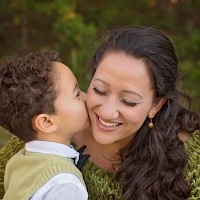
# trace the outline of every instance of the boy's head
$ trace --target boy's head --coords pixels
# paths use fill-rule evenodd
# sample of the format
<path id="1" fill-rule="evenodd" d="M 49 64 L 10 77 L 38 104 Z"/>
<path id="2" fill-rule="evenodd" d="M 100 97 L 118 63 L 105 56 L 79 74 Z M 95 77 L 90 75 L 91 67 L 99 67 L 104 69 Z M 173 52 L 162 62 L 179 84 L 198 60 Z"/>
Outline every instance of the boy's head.
<path id="1" fill-rule="evenodd" d="M 74 100 L 76 104 L 74 109 L 79 106 L 79 111 L 82 116 L 82 124 L 77 131 L 83 130 L 89 127 L 88 116 L 82 92 L 79 91 L 77 81 L 70 69 L 63 64 L 58 62 L 58 53 L 53 51 L 49 52 L 43 52 L 31 53 L 28 55 L 17 59 L 13 58 L 3 60 L 0 70 L 0 125 L 21 139 L 26 142 L 33 140 L 38 139 L 39 133 L 41 133 L 39 139 L 44 140 L 48 140 L 48 136 L 55 138 L 63 137 L 64 128 L 66 129 L 64 121 L 65 120 L 73 114 L 62 113 L 65 108 L 66 113 L 68 111 L 65 107 L 69 106 L 70 100 Z M 81 92 L 81 97 L 73 99 L 69 99 L 68 91 L 73 89 L 77 85 L 76 89 L 77 94 Z M 67 89 L 68 85 L 73 88 Z M 57 141 L 62 143 L 62 139 L 61 139 Z M 62 103 L 66 100 L 66 105 Z M 72 79 L 66 80 L 71 77 Z M 73 83 L 69 82 L 73 80 Z M 62 118 L 66 116 L 66 119 Z M 78 120 L 76 123 L 80 123 Z"/>
<path id="2" fill-rule="evenodd" d="M 55 90 L 55 86 L 53 78 L 54 71 L 53 68 L 53 62 L 58 60 L 58 53 L 51 51 L 53 52 L 45 52 L 31 53 L 28 55 L 17 59 L 13 58 L 3 60 L 0 70 L 0 125 L 18 137 L 26 142 L 36 139 L 36 131 L 33 130 L 32 125 L 32 120 L 37 114 L 43 113 L 52 114 L 56 112 L 55 109 L 54 102 L 57 97 L 57 91 Z"/>

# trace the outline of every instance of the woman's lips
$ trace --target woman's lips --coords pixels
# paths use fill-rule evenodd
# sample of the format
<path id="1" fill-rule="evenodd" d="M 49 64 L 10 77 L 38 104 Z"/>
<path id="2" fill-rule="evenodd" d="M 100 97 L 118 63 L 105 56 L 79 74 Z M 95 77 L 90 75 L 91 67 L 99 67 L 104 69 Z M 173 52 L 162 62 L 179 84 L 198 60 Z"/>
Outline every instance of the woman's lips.
<path id="1" fill-rule="evenodd" d="M 119 126 L 120 128 L 122 124 L 120 123 L 106 122 L 102 121 L 100 118 L 100 121 L 98 115 L 94 114 L 96 115 L 96 119 L 97 125 L 102 131 L 104 131 L 108 132 L 113 131 L 119 128 Z M 114 126 L 107 126 L 103 124 L 102 123 L 102 122 L 107 124 L 111 124 Z M 115 126 L 113 125 L 116 124 Z"/>

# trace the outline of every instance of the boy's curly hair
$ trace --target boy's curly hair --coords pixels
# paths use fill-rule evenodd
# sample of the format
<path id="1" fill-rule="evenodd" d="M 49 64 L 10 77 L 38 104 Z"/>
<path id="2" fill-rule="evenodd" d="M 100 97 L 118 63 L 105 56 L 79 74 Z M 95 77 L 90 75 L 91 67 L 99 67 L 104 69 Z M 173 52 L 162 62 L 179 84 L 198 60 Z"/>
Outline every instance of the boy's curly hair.
<path id="1" fill-rule="evenodd" d="M 50 114 L 54 114 L 56 111 L 54 106 L 54 102 L 57 97 L 58 92 L 55 88 L 55 70 L 53 70 L 53 62 L 58 60 L 58 53 L 54 51 L 48 52 L 33 52 L 23 57 L 17 59 L 13 58 L 8 59 L 6 58 L 2 60 L 2 65 L 0 69 L 0 125 L 18 137 L 25 142 L 31 141 L 37 138 L 37 132 L 33 129 L 32 124 L 33 118 L 39 114 L 43 113 Z"/>

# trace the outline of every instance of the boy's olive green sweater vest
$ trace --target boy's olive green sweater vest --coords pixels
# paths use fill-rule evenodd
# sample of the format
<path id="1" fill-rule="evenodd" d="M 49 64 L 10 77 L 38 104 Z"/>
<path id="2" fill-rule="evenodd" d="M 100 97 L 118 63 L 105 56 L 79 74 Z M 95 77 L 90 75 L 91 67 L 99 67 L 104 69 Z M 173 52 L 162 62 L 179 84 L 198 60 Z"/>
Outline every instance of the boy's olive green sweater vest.
<path id="1" fill-rule="evenodd" d="M 42 186 L 54 176 L 60 173 L 67 172 L 75 174 L 79 178 L 85 187 L 85 184 L 81 172 L 77 168 L 71 161 L 70 159 L 58 155 L 52 154 L 48 154 L 32 152 L 27 151 L 23 149 L 11 158 L 6 166 L 5 180 L 4 185 L 6 193 L 5 194 L 3 200 L 27 200 Z"/>

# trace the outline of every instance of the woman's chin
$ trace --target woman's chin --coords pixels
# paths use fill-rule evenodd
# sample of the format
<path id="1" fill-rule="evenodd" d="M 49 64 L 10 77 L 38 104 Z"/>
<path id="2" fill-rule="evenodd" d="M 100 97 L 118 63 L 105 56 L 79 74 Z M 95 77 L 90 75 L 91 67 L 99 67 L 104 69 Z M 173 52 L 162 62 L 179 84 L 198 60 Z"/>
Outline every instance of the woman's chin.
<path id="1" fill-rule="evenodd" d="M 94 132 L 94 131 L 93 129 L 93 134 L 94 140 L 98 143 L 102 145 L 107 145 L 112 144 L 117 141 L 115 137 L 114 138 L 112 134 L 112 136 L 107 134 L 100 133 Z"/>

